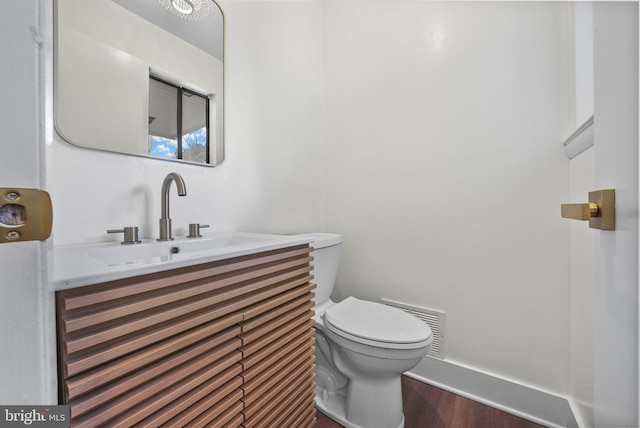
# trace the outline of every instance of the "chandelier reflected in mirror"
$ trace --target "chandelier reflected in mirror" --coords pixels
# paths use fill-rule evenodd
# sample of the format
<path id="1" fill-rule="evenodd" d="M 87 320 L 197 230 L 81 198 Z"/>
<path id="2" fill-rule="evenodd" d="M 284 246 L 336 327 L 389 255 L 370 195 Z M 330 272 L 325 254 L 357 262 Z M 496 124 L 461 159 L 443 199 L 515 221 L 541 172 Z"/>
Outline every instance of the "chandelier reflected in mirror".
<path id="1" fill-rule="evenodd" d="M 209 13 L 209 0 L 159 0 L 160 3 L 168 10 L 174 14 L 184 19 L 192 21 L 200 21 L 206 18 Z"/>

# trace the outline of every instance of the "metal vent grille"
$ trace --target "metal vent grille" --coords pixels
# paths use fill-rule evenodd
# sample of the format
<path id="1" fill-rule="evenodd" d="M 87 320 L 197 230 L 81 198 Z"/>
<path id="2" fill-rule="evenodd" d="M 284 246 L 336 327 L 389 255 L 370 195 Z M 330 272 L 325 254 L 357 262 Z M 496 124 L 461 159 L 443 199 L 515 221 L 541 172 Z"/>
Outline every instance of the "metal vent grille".
<path id="1" fill-rule="evenodd" d="M 444 333 L 445 321 L 445 312 L 407 304 L 384 298 L 380 299 L 384 304 L 398 308 L 418 318 L 427 324 L 432 329 L 433 339 L 431 350 L 429 356 L 444 360 L 444 347 L 445 337 Z"/>

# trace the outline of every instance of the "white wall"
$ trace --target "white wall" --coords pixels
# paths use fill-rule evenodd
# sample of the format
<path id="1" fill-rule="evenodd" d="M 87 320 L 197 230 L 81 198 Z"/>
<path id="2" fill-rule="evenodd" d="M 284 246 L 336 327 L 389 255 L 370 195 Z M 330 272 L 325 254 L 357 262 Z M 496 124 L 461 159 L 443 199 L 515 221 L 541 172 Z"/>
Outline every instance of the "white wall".
<path id="1" fill-rule="evenodd" d="M 58 136 L 54 137 L 51 192 L 55 209 L 53 234 L 55 245 L 122 239 L 105 233 L 107 229 L 138 225 L 144 237 L 157 237 L 160 214 L 160 187 L 166 174 L 174 170 L 185 178 L 188 196 L 181 198 L 171 189 L 171 215 L 176 236 L 186 235 L 188 223 L 198 222 L 212 226 L 203 232 L 231 229 L 265 232 L 291 233 L 321 228 L 322 215 L 320 167 L 318 161 L 322 148 L 322 50 L 321 4 L 317 2 L 246 2 L 220 1 L 226 20 L 226 161 L 214 169 L 158 160 L 133 157 L 76 148 L 62 141 Z"/>
<path id="2" fill-rule="evenodd" d="M 332 1 L 325 2 L 325 35 L 327 106 L 326 144 L 328 148 L 327 229 L 346 235 L 336 299 L 350 294 L 374 300 L 383 297 L 446 311 L 446 360 L 566 396 L 569 386 L 570 329 L 569 320 L 569 225 L 560 216 L 560 204 L 568 199 L 568 161 L 560 145 L 573 126 L 572 18 L 567 3 Z"/>

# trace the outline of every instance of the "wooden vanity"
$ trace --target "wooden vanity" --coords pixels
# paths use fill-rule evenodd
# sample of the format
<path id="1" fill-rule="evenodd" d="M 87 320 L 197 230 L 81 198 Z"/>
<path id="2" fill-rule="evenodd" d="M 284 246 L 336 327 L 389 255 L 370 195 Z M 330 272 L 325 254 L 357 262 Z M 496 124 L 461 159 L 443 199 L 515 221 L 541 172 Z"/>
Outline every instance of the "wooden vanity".
<path id="1" fill-rule="evenodd" d="M 316 419 L 314 400 L 314 356 L 312 284 L 310 246 L 305 244 L 132 277 L 56 292 L 58 331 L 58 346 L 60 403 L 71 405 L 71 426 L 148 427 L 314 427 Z"/>

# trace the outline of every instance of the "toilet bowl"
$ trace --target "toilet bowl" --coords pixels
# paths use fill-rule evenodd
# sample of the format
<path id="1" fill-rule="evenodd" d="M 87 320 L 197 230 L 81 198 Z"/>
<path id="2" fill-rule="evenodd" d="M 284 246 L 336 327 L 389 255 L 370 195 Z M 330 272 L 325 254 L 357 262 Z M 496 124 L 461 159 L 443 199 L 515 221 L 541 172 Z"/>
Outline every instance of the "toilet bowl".
<path id="1" fill-rule="evenodd" d="M 337 303 L 329 299 L 334 287 L 342 241 L 341 235 L 313 233 L 303 235 L 313 238 L 313 272 L 317 286 L 315 299 L 316 377 L 316 406 L 325 414 L 347 428 L 404 428 L 402 405 L 401 374 L 417 365 L 430 349 L 433 337 L 429 326 L 415 317 L 399 309 L 377 303 L 349 297 Z"/>

